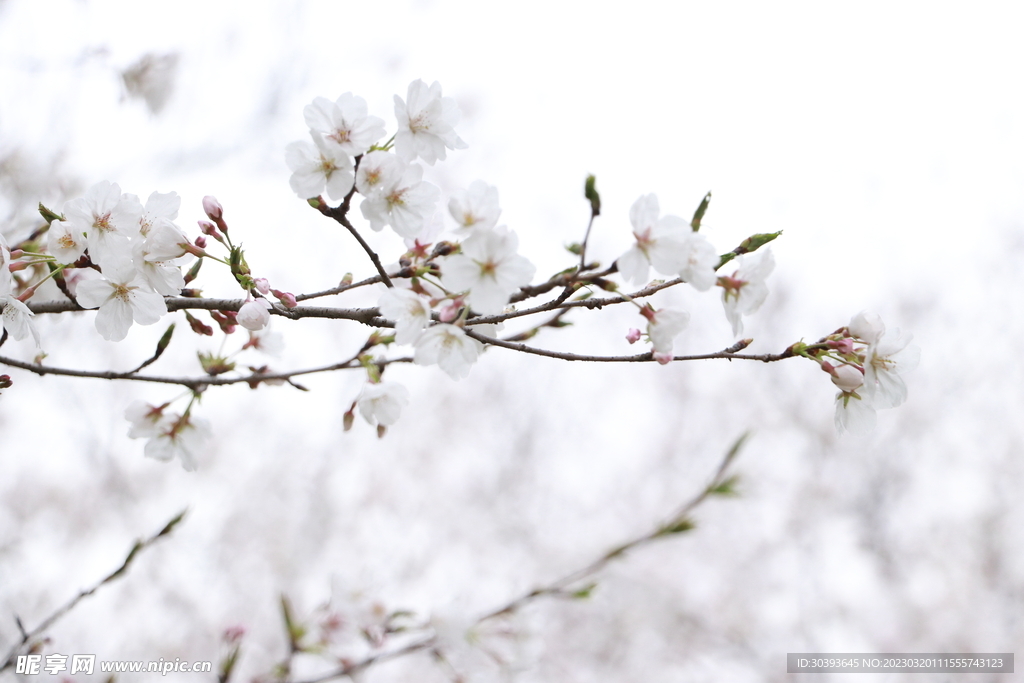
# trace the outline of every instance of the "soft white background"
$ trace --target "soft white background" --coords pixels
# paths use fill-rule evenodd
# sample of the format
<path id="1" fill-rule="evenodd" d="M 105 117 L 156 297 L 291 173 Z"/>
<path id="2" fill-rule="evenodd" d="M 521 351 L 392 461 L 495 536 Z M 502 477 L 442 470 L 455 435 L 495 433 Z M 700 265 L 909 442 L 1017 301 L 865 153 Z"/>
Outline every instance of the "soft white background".
<path id="1" fill-rule="evenodd" d="M 195 473 L 142 458 L 142 443 L 127 440 L 123 409 L 135 397 L 162 403 L 176 394 L 166 387 L 44 377 L 7 369 L 16 383 L 0 400 L 0 647 L 15 639 L 14 613 L 31 627 L 67 598 L 117 566 L 132 543 L 188 505 L 186 524 L 52 630 L 47 652 L 97 654 L 100 659 L 217 659 L 226 626 L 247 628 L 238 681 L 267 673 L 286 651 L 276 602 L 284 592 L 304 617 L 326 602 L 355 626 L 374 602 L 432 617 L 447 630 L 573 568 L 655 524 L 701 486 L 732 439 L 749 428 L 755 434 L 739 462 L 744 496 L 702 507 L 698 532 L 641 550 L 606 570 L 590 601 L 544 603 L 509 623 L 513 636 L 492 638 L 511 663 L 503 671 L 477 649 L 452 646 L 452 662 L 472 680 L 567 681 L 783 681 L 786 652 L 1006 652 L 1024 643 L 1024 536 L 1020 352 L 1024 201 L 1021 11 L 1015 3 L 727 4 L 524 2 L 506 6 L 464 2 L 43 2 L 0 1 L 0 230 L 16 241 L 38 226 L 37 201 L 57 208 L 101 179 L 140 195 L 174 190 L 184 198 L 178 222 L 192 232 L 205 194 L 217 195 L 255 273 L 293 292 L 318 290 L 372 272 L 349 237 L 290 193 L 283 146 L 306 135 L 301 108 L 315 97 L 355 92 L 394 130 L 393 97 L 415 79 L 438 80 L 464 111 L 459 133 L 470 146 L 427 172 L 446 194 L 479 178 L 499 187 L 505 221 L 544 276 L 571 264 L 561 245 L 581 238 L 587 216 L 582 179 L 594 172 L 604 204 L 590 252 L 608 264 L 629 246 L 628 206 L 642 193 L 657 192 L 664 211 L 688 217 L 708 189 L 715 193 L 703 230 L 721 252 L 752 233 L 780 230 L 770 299 L 746 327 L 758 353 L 831 332 L 864 307 L 914 335 L 923 357 L 904 407 L 883 413 L 871 438 L 838 440 L 832 425 L 834 387 L 810 362 L 585 366 L 490 350 L 462 383 L 431 367 L 388 371 L 412 391 L 412 404 L 383 441 L 362 423 L 343 435 L 340 420 L 363 381 L 355 372 L 304 379 L 310 390 L 235 387 L 208 392 L 200 409 L 217 434 Z M 38 318 L 49 364 L 98 369 L 131 367 L 147 356 L 166 324 L 137 329 L 120 345 L 100 340 L 88 314 Z M 353 325 L 275 321 L 288 346 L 274 367 L 295 368 L 347 358 L 366 335 Z M 539 334 L 535 345 L 584 352 L 627 353 L 624 331 L 641 319 L 623 308 L 571 315 L 576 327 Z M 659 297 L 694 313 L 681 352 L 719 351 L 734 341 L 716 296 L 687 290 Z M 171 97 L 158 116 L 126 91 L 119 74 L 147 53 L 179 55 Z M 368 671 L 366 681 L 448 680 L 428 657 L 417 656 Z M 153 372 L 195 374 L 194 348 L 217 348 L 180 326 L 171 349 Z M 210 295 L 237 296 L 228 278 L 207 264 L 200 282 Z M 401 244 L 387 231 L 371 242 L 393 261 Z M 32 347 L 8 342 L 2 353 L 30 359 Z"/>

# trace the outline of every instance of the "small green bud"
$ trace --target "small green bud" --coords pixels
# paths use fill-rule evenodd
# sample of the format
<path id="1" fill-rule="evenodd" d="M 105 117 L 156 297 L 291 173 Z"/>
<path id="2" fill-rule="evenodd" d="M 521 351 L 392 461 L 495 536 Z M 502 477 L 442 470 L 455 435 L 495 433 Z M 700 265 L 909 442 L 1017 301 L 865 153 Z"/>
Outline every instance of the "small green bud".
<path id="1" fill-rule="evenodd" d="M 596 182 L 596 177 L 592 174 L 587 177 L 585 184 L 585 198 L 590 201 L 592 213 L 592 216 L 596 216 L 600 215 L 601 201 L 595 186 Z"/>
<path id="2" fill-rule="evenodd" d="M 702 200 L 691 221 L 692 230 L 695 232 L 699 231 L 702 219 L 707 209 L 712 195 L 709 191 Z"/>

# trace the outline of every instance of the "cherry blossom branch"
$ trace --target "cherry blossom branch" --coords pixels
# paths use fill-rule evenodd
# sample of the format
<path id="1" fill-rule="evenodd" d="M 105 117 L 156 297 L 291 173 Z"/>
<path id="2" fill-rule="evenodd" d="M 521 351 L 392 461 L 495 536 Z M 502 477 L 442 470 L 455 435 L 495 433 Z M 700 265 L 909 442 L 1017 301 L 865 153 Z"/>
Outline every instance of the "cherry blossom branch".
<path id="1" fill-rule="evenodd" d="M 321 200 L 317 200 L 318 204 L 314 207 L 324 215 L 332 218 L 346 228 L 358 242 L 370 259 L 385 285 L 390 288 L 394 286 L 379 257 L 363 238 L 359 232 L 347 218 L 347 214 L 352 193 L 351 191 L 343 204 L 338 207 L 332 208 Z"/>
<path id="2" fill-rule="evenodd" d="M 587 597 L 593 585 L 573 591 L 567 590 L 572 586 L 595 574 L 612 561 L 623 556 L 629 551 L 664 537 L 693 530 L 695 524 L 689 516 L 694 510 L 712 495 L 734 495 L 737 477 L 726 477 L 728 470 L 750 434 L 746 432 L 734 442 L 719 465 L 709 484 L 663 523 L 651 531 L 614 548 L 580 569 L 574 571 L 551 583 L 531 591 L 511 601 L 505 605 L 479 618 L 476 624 L 501 616 L 512 614 L 524 606 L 540 598 L 550 596 L 573 597 Z"/>
<path id="3" fill-rule="evenodd" d="M 187 510 L 183 510 L 163 526 L 161 530 L 149 538 L 136 541 L 120 567 L 89 588 L 81 591 L 74 597 L 47 617 L 35 628 L 28 632 L 23 628 L 20 618 L 14 617 L 21 633 L 21 639 L 9 652 L 0 669 L 0 673 L 15 664 L 18 655 L 31 641 L 37 638 L 75 607 L 80 601 L 94 593 L 104 585 L 111 582 L 124 575 L 139 553 L 150 547 L 163 537 L 169 535 L 182 520 Z"/>
<path id="4" fill-rule="evenodd" d="M 121 380 L 180 385 L 195 391 L 201 391 L 210 386 L 221 386 L 244 383 L 252 385 L 278 380 L 287 382 L 298 376 L 347 369 L 356 369 L 362 367 L 357 356 L 344 361 L 328 365 L 283 373 L 253 373 L 246 376 L 229 378 L 212 376 L 196 377 L 170 377 L 133 374 L 136 371 L 126 372 L 77 370 L 45 366 L 0 356 L 0 364 L 26 370 L 41 376 L 48 374 L 52 375 L 113 380 Z M 379 365 L 389 365 L 395 363 L 410 363 L 414 359 L 406 357 L 374 362 Z"/>
<path id="5" fill-rule="evenodd" d="M 335 670 L 314 678 L 302 680 L 296 683 L 320 683 L 342 677 L 351 677 L 376 664 L 408 655 L 420 651 L 431 648 L 436 644 L 436 638 L 432 636 L 423 640 L 413 642 L 394 650 L 383 652 L 368 656 L 361 660 L 345 664 Z"/>
<path id="6" fill-rule="evenodd" d="M 468 328 L 466 334 L 479 342 L 529 354 L 570 361 L 607 362 L 650 362 L 655 360 L 651 352 L 628 356 L 602 356 L 568 353 L 535 348 L 522 343 L 494 338 L 483 335 Z M 742 360 L 753 360 L 766 363 L 777 361 L 796 356 L 789 347 L 779 354 L 766 354 L 754 355 L 736 353 L 750 344 L 751 340 L 742 340 L 728 349 L 718 352 L 705 354 L 681 356 L 673 356 L 673 361 L 687 361 L 717 359 Z"/>

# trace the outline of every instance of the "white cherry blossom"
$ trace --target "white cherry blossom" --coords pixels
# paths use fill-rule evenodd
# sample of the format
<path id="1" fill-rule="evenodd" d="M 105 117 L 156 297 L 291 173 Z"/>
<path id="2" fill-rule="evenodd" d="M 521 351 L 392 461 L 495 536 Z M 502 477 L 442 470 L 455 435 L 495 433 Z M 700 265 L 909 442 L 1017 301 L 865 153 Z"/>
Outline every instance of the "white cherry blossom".
<path id="1" fill-rule="evenodd" d="M 40 337 L 31 319 L 35 315 L 24 303 L 10 294 L 0 294 L 0 335 L 5 329 L 14 340 L 19 341 L 31 335 L 34 339 L 37 348 L 40 344 Z"/>
<path id="2" fill-rule="evenodd" d="M 89 189 L 83 197 L 64 203 L 63 212 L 76 242 L 80 233 L 85 233 L 87 245 L 91 260 L 102 267 L 112 260 L 122 260 L 130 258 L 129 238 L 139 234 L 143 209 L 136 196 L 128 194 L 123 195 L 116 183 L 101 181 Z"/>
<path id="3" fill-rule="evenodd" d="M 878 314 L 867 311 L 861 311 L 852 318 L 848 328 L 851 335 L 869 344 L 876 343 L 885 332 L 885 326 Z"/>
<path id="4" fill-rule="evenodd" d="M 304 108 L 304 120 L 311 130 L 321 135 L 327 144 L 353 157 L 364 153 L 385 134 L 384 121 L 378 117 L 369 115 L 366 100 L 348 92 L 343 94 L 334 102 L 322 97 L 316 97 L 312 103 Z"/>
<path id="5" fill-rule="evenodd" d="M 78 283 L 76 297 L 83 308 L 99 308 L 95 322 L 96 328 L 107 341 L 121 341 L 126 337 L 133 321 L 143 325 L 153 324 L 167 312 L 166 304 L 160 295 L 152 291 L 129 260 L 118 260 L 106 264 L 102 276 L 92 276 Z"/>
<path id="6" fill-rule="evenodd" d="M 636 243 L 617 260 L 618 270 L 626 281 L 638 285 L 648 282 L 649 269 L 652 264 L 656 271 L 664 275 L 675 275 L 687 265 L 688 254 L 685 242 L 685 231 L 692 230 L 683 219 L 668 215 L 658 218 L 661 212 L 656 194 L 647 194 L 636 200 L 630 210 L 630 218 Z"/>
<path id="7" fill-rule="evenodd" d="M 704 235 L 683 229 L 683 245 L 681 252 L 682 259 L 678 272 L 679 277 L 699 291 L 707 291 L 715 284 L 717 277 L 715 268 L 720 258 L 715 249 Z"/>
<path id="8" fill-rule="evenodd" d="M 379 190 L 369 193 L 360 205 L 361 213 L 370 223 L 371 228 L 376 231 L 382 230 L 385 225 L 390 225 L 401 237 L 412 238 L 418 235 L 433 212 L 440 195 L 440 190 L 432 184 L 422 181 L 423 169 L 416 165 L 405 165 L 398 180 L 386 184 L 380 184 Z"/>
<path id="9" fill-rule="evenodd" d="M 364 155 L 360 161 L 355 180 L 356 188 L 364 197 L 379 196 L 401 180 L 407 164 L 395 155 L 388 152 L 377 150 Z"/>
<path id="10" fill-rule="evenodd" d="M 731 324 L 735 335 L 741 334 L 743 329 L 742 316 L 751 314 L 757 311 L 766 299 L 769 291 L 765 281 L 774 268 L 775 262 L 770 249 L 763 249 L 754 253 L 741 256 L 737 259 L 739 266 L 732 276 L 719 277 L 718 284 L 723 287 L 723 302 L 726 315 Z"/>
<path id="11" fill-rule="evenodd" d="M 54 220 L 50 225 L 47 237 L 47 251 L 54 256 L 58 263 L 69 264 L 78 260 L 84 253 L 87 247 L 87 241 L 84 232 L 71 222 Z"/>
<path id="12" fill-rule="evenodd" d="M 468 375 L 480 352 L 480 344 L 466 335 L 463 329 L 451 324 L 437 324 L 425 330 L 416 341 L 415 346 L 414 363 L 421 365 L 431 365 L 436 364 L 452 378 L 458 380 Z"/>
<path id="13" fill-rule="evenodd" d="M 688 312 L 667 308 L 644 314 L 648 319 L 647 333 L 652 346 L 652 352 L 656 360 L 662 364 L 667 364 L 673 359 L 673 352 L 674 340 L 688 325 L 691 316 Z"/>
<path id="14" fill-rule="evenodd" d="M 370 425 L 379 424 L 385 426 L 390 426 L 396 423 L 400 416 L 402 408 L 409 403 L 409 392 L 403 385 L 394 382 L 382 381 L 377 383 L 369 383 L 365 385 L 357 400 L 357 405 L 362 416 Z"/>
<path id="15" fill-rule="evenodd" d="M 185 286 L 184 277 L 179 266 L 166 261 L 153 261 L 147 251 L 147 241 L 136 241 L 132 246 L 133 262 L 136 269 L 146 283 L 156 292 L 165 296 L 177 296 Z"/>
<path id="16" fill-rule="evenodd" d="M 517 254 L 518 237 L 502 225 L 494 229 L 477 229 L 461 245 L 461 253 L 450 256 L 443 262 L 442 283 L 454 292 L 469 291 L 467 299 L 473 308 L 483 314 L 499 314 L 508 302 L 511 294 L 530 282 L 536 271 L 535 266 L 526 258 Z"/>
<path id="17" fill-rule="evenodd" d="M 210 430 L 206 421 L 188 415 L 180 416 L 172 413 L 163 417 L 156 427 L 157 434 L 150 438 L 144 449 L 144 456 L 168 463 L 176 457 L 180 459 L 183 469 L 190 472 L 197 468 L 198 456 L 209 437 Z"/>
<path id="18" fill-rule="evenodd" d="M 157 436 L 166 420 L 164 413 L 165 406 L 153 406 L 141 400 L 135 400 L 125 409 L 124 416 L 131 424 L 128 436 L 133 439 Z"/>
<path id="19" fill-rule="evenodd" d="M 459 225 L 456 234 L 464 235 L 469 233 L 475 228 L 494 228 L 501 213 L 497 188 L 486 184 L 480 179 L 470 184 L 468 189 L 458 191 L 452 194 L 448 206 L 450 214 Z"/>
<path id="20" fill-rule="evenodd" d="M 409 85 L 406 101 L 395 94 L 395 114 L 398 121 L 398 131 L 395 138 L 395 152 L 406 161 L 412 161 L 418 157 L 429 165 L 446 158 L 446 149 L 463 149 L 468 146 L 455 133 L 454 127 L 459 121 L 461 113 L 454 99 L 450 97 L 442 97 L 442 87 L 436 80 L 429 88 L 423 80 L 416 80 Z"/>
<path id="21" fill-rule="evenodd" d="M 430 323 L 431 309 L 429 301 L 417 293 L 407 289 L 388 288 L 382 294 L 378 302 L 378 306 L 382 316 L 395 321 L 396 343 L 401 344 L 413 344 L 424 329 Z"/>
<path id="22" fill-rule="evenodd" d="M 177 225 L 167 218 L 161 217 L 155 220 L 143 242 L 144 246 L 142 252 L 146 261 L 153 262 L 171 262 L 184 257 L 190 253 L 186 248 L 190 243 L 184 231 Z"/>
<path id="23" fill-rule="evenodd" d="M 311 132 L 313 142 L 303 141 L 292 142 L 286 148 L 286 162 L 292 173 L 290 180 L 291 187 L 301 199 L 315 198 L 325 191 L 332 200 L 342 200 L 352 188 L 354 183 L 353 162 L 346 152 L 341 148 L 330 144 L 317 132 Z"/>
<path id="24" fill-rule="evenodd" d="M 857 436 L 869 434 L 874 428 L 876 423 L 876 411 L 871 401 L 861 397 L 854 393 L 840 391 L 836 398 L 836 411 L 834 420 L 837 433 L 841 435 L 848 433 Z"/>
<path id="25" fill-rule="evenodd" d="M 899 373 L 913 370 L 920 360 L 920 348 L 910 344 L 913 336 L 909 334 L 903 337 L 897 329 L 895 332 L 882 333 L 874 343 L 869 344 L 865 350 L 864 369 L 864 392 L 877 408 L 888 408 L 900 406 L 907 399 L 907 387 Z"/>
<path id="26" fill-rule="evenodd" d="M 145 238 L 156 221 L 162 218 L 172 222 L 177 218 L 182 198 L 175 192 L 165 193 L 153 192 L 147 200 L 140 221 L 140 234 Z"/>

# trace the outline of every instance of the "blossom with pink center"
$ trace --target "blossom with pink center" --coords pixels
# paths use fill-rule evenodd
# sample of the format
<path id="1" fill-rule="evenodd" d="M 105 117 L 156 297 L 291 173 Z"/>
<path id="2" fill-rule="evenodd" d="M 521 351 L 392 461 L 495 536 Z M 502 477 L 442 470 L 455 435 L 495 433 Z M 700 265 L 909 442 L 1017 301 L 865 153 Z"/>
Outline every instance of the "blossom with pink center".
<path id="1" fill-rule="evenodd" d="M 405 101 L 395 94 L 395 114 L 398 121 L 398 131 L 395 137 L 395 152 L 406 161 L 412 161 L 419 157 L 429 165 L 446 158 L 446 149 L 463 149 L 468 147 L 455 132 L 454 127 L 459 121 L 461 113 L 454 99 L 450 97 L 443 97 L 440 83 L 436 81 L 428 87 L 424 81 L 416 80 L 409 85 Z"/>
<path id="2" fill-rule="evenodd" d="M 292 142 L 286 148 L 286 162 L 292 173 L 290 180 L 290 186 L 299 197 L 305 199 L 317 197 L 326 190 L 328 197 L 334 201 L 342 200 L 352 188 L 354 183 L 353 163 L 350 157 L 341 149 L 327 143 L 323 137 L 316 132 L 310 132 L 313 142 L 303 141 Z"/>
<path id="3" fill-rule="evenodd" d="M 483 314 L 499 314 L 508 302 L 511 294 L 529 283 L 536 271 L 536 267 L 526 258 L 517 254 L 518 237 L 502 225 L 494 229 L 476 229 L 461 245 L 461 253 L 450 256 L 446 259 L 442 268 L 442 280 L 444 285 L 454 292 L 468 292 L 466 299 L 473 308 Z"/>
<path id="4" fill-rule="evenodd" d="M 415 292 L 406 289 L 388 288 L 382 294 L 378 302 L 378 306 L 382 316 L 395 321 L 395 341 L 399 344 L 413 344 L 429 323 L 431 315 L 431 307 L 429 301 Z"/>
<path id="5" fill-rule="evenodd" d="M 717 284 L 723 288 L 723 303 L 726 315 L 732 326 L 734 334 L 738 336 L 743 330 L 742 316 L 749 315 L 757 311 L 766 299 L 769 291 L 765 281 L 774 268 L 775 262 L 770 249 L 765 249 L 754 253 L 741 256 L 737 259 L 740 267 L 730 276 L 720 276 Z"/>
<path id="6" fill-rule="evenodd" d="M 617 260 L 618 270 L 626 281 L 638 285 L 648 283 L 649 269 L 653 265 L 656 271 L 664 275 L 675 275 L 686 265 L 688 254 L 685 242 L 686 231 L 693 231 L 683 219 L 668 215 L 660 217 L 660 207 L 656 194 L 640 196 L 630 209 L 630 219 L 636 241 L 630 249 Z"/>
<path id="7" fill-rule="evenodd" d="M 428 217 L 432 215 L 440 195 L 440 190 L 432 184 L 422 181 L 423 169 L 416 165 L 409 165 L 392 155 L 386 155 L 395 161 L 383 161 L 380 157 L 370 160 L 373 164 L 382 162 L 376 169 L 368 168 L 365 173 L 361 162 L 358 174 L 362 179 L 361 183 L 357 177 L 357 186 L 365 197 L 360 206 L 361 211 L 373 230 L 379 231 L 389 224 L 401 237 L 414 238 L 421 232 Z M 385 153 L 374 152 L 366 157 Z"/>
<path id="8" fill-rule="evenodd" d="M 306 106 L 303 113 L 306 123 L 312 131 L 320 135 L 327 144 L 348 155 L 357 156 L 364 153 L 385 134 L 384 121 L 378 117 L 369 115 L 366 100 L 348 92 L 343 94 L 334 102 L 322 97 L 316 97 L 312 104 Z"/>
<path id="9" fill-rule="evenodd" d="M 474 228 L 494 228 L 501 213 L 498 201 L 498 188 L 486 184 L 480 180 L 472 182 L 468 189 L 455 192 L 450 198 L 448 206 L 450 214 L 459 225 L 456 233 L 462 235 L 469 234 Z"/>
<path id="10" fill-rule="evenodd" d="M 472 365 L 476 361 L 480 351 L 479 343 L 467 336 L 462 328 L 449 324 L 437 324 L 425 330 L 415 342 L 414 363 L 421 365 L 429 365 L 436 364 L 451 377 L 457 380 L 468 376 Z"/>
<path id="11" fill-rule="evenodd" d="M 63 210 L 69 224 L 68 229 L 73 236 L 73 241 L 77 243 L 80 235 L 84 233 L 91 260 L 102 267 L 109 261 L 130 258 L 129 238 L 139 234 L 144 209 L 135 195 L 122 194 L 118 184 L 101 181 L 89 189 L 83 197 L 65 203 Z"/>
<path id="12" fill-rule="evenodd" d="M 76 299 L 83 308 L 99 308 L 95 322 L 96 328 L 107 341 L 120 341 L 124 339 L 134 321 L 142 325 L 148 325 L 157 322 L 167 311 L 163 297 L 152 291 L 129 260 L 116 260 L 105 265 L 101 276 L 92 276 L 77 283 Z"/>

